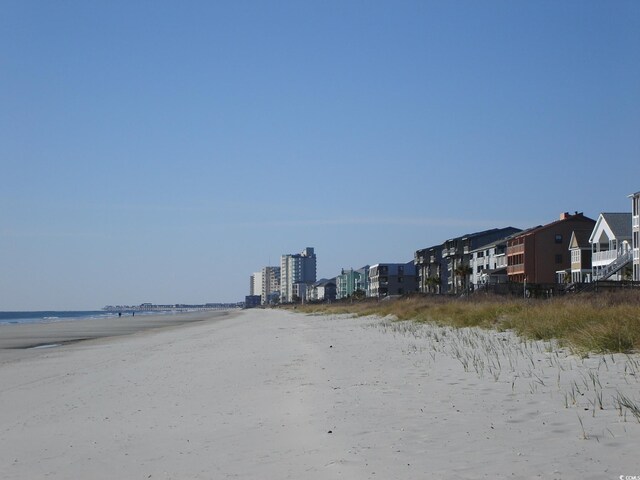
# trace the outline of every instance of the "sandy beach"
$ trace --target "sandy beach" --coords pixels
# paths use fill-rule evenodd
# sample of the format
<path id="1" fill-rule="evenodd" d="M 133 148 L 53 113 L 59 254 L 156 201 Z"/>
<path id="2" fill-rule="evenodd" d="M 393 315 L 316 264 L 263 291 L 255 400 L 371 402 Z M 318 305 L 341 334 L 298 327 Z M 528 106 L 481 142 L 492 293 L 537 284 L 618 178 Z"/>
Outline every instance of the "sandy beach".
<path id="1" fill-rule="evenodd" d="M 448 329 L 371 317 L 311 316 L 275 310 L 251 310 L 225 315 L 209 315 L 172 325 L 161 325 L 111 336 L 106 325 L 102 331 L 48 332 L 31 325 L 31 333 L 0 327 L 0 478 L 7 479 L 226 479 L 362 479 L 499 478 L 618 479 L 622 476 L 640 476 L 640 424 L 629 408 L 621 407 L 621 397 L 640 403 L 640 356 L 594 355 L 584 359 L 544 342 L 522 342 L 509 333 Z M 24 346 L 60 343 L 70 336 L 73 342 L 50 348 L 28 349 Z"/>

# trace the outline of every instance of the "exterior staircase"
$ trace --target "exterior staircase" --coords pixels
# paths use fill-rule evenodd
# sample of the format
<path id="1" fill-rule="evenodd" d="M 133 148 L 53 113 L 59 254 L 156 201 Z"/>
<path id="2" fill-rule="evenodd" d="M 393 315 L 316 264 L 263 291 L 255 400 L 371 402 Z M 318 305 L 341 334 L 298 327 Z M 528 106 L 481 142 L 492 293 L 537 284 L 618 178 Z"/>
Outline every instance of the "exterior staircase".
<path id="1" fill-rule="evenodd" d="M 593 277 L 593 281 L 598 281 L 605 280 L 622 269 L 625 266 L 633 260 L 633 255 L 632 250 L 628 250 L 619 256 L 612 262 L 605 267 L 597 274 L 594 273 Z"/>

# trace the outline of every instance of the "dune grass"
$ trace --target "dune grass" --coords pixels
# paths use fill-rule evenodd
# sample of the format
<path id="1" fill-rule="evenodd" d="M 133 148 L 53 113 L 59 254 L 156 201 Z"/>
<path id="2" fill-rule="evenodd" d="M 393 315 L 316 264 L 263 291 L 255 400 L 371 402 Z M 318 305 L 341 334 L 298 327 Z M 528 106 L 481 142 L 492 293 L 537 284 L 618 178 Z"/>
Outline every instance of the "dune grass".
<path id="1" fill-rule="evenodd" d="M 568 296 L 547 300 L 530 300 L 493 296 L 473 296 L 465 298 L 449 298 L 441 296 L 411 296 L 395 300 L 378 301 L 342 302 L 328 304 L 297 306 L 299 310 L 306 312 L 345 313 L 360 315 L 392 315 L 400 320 L 410 320 L 459 327 L 471 327 L 492 328 L 500 331 L 512 330 L 524 338 L 539 340 L 554 339 L 580 353 L 607 353 L 640 351 L 640 292 L 626 292 Z"/>

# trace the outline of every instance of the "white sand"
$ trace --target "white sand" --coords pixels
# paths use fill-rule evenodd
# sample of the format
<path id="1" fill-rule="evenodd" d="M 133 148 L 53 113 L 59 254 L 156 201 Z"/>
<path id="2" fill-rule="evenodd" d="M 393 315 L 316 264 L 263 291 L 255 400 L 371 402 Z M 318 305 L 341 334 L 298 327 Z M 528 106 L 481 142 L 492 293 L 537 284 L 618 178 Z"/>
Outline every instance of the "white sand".
<path id="1" fill-rule="evenodd" d="M 360 319 L 298 315 L 286 312 L 253 310 L 232 318 L 79 343 L 35 353 L 0 363 L 0 479 L 227 479 L 360 479 L 501 478 L 618 479 L 622 475 L 640 475 L 640 424 L 626 408 L 621 417 L 613 399 L 619 390 L 640 404 L 640 363 L 637 356 L 595 356 L 583 361 L 565 352 L 547 353 L 542 343 L 523 345 L 506 334 L 418 327 L 371 318 Z M 597 404 L 601 392 L 604 410 Z"/>

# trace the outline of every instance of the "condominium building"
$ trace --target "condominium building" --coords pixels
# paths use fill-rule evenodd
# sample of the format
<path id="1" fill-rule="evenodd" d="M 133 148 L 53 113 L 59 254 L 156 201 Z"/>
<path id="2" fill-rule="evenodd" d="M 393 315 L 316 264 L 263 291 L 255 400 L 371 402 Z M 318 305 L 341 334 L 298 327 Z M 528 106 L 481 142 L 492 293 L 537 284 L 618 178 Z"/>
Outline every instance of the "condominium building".
<path id="1" fill-rule="evenodd" d="M 261 273 L 262 277 L 261 303 L 264 305 L 274 303 L 280 295 L 280 285 L 281 267 L 277 266 L 268 266 L 263 268 Z"/>
<path id="2" fill-rule="evenodd" d="M 369 281 L 368 296 L 379 298 L 396 295 L 402 295 L 417 291 L 416 271 L 415 266 L 413 261 L 406 263 L 381 263 L 373 265 L 369 268 Z"/>
<path id="3" fill-rule="evenodd" d="M 368 275 L 369 267 L 368 265 L 360 269 L 356 270 L 352 268 L 348 270 L 342 269 L 341 274 L 336 277 L 336 298 L 339 299 L 349 298 L 357 292 L 361 292 L 362 295 L 366 295 L 368 284 Z"/>
<path id="4" fill-rule="evenodd" d="M 628 197 L 632 199 L 632 240 L 633 262 L 633 281 L 640 281 L 640 192 L 636 192 Z"/>
<path id="5" fill-rule="evenodd" d="M 306 291 L 308 286 L 316 282 L 316 256 L 313 248 L 307 247 L 299 254 L 286 254 L 281 256 L 280 275 L 280 292 L 281 302 L 293 302 L 306 297 Z"/>
<path id="6" fill-rule="evenodd" d="M 553 284 L 557 283 L 557 271 L 570 271 L 571 261 L 569 253 L 569 243 L 574 231 L 592 229 L 596 221 L 577 212 L 573 215 L 566 212 L 561 214 L 559 220 L 551 223 L 533 228 L 512 236 L 507 241 L 507 271 L 509 282 L 524 283 Z"/>
<path id="7" fill-rule="evenodd" d="M 250 277 L 250 281 L 249 296 L 260 296 L 262 289 L 262 272 L 254 272 Z"/>

